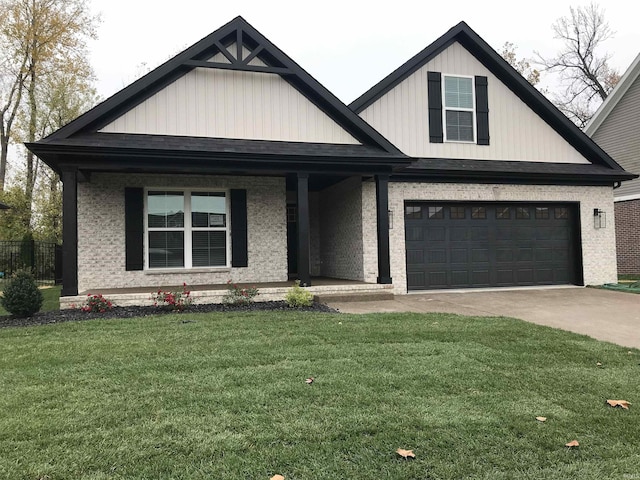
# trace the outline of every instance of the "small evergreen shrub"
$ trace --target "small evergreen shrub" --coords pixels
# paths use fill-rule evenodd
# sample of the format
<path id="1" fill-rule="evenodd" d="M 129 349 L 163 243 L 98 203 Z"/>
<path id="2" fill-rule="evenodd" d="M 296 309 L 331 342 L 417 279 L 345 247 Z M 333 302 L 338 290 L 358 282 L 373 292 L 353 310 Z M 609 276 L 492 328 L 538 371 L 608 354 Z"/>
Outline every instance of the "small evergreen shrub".
<path id="1" fill-rule="evenodd" d="M 253 298 L 260 294 L 258 288 L 254 286 L 250 287 L 240 287 L 236 284 L 232 284 L 231 280 L 227 280 L 228 290 L 223 299 L 223 303 L 229 305 L 247 305 L 253 303 Z"/>
<path id="2" fill-rule="evenodd" d="M 300 282 L 301 281 L 297 280 L 295 285 L 290 289 L 288 291 L 286 295 L 285 300 L 288 306 L 293 308 L 310 307 L 313 303 L 313 294 L 309 291 L 305 289 L 300 286 Z"/>
<path id="3" fill-rule="evenodd" d="M 39 311 L 43 303 L 43 297 L 31 273 L 27 271 L 17 271 L 6 284 L 0 302 L 5 309 L 16 317 L 29 317 Z"/>
<path id="4" fill-rule="evenodd" d="M 85 303 L 80 309 L 84 312 L 103 313 L 113 308 L 113 303 L 102 295 L 98 294 L 93 295 L 89 294 Z"/>

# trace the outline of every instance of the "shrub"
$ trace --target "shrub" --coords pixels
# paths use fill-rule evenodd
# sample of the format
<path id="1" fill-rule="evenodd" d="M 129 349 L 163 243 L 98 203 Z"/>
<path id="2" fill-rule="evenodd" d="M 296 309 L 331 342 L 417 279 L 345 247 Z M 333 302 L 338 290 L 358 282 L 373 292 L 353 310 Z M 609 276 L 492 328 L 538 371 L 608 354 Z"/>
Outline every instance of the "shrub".
<path id="1" fill-rule="evenodd" d="M 223 299 L 223 304 L 234 305 L 247 305 L 253 303 L 253 298 L 260 294 L 256 286 L 249 287 L 240 287 L 236 284 L 232 284 L 231 280 L 227 280 L 228 290 Z"/>
<path id="2" fill-rule="evenodd" d="M 3 295 L 0 301 L 3 307 L 9 312 L 15 316 L 20 317 L 29 317 L 39 311 L 43 303 L 43 297 L 31 273 L 27 271 L 17 271 L 5 285 Z"/>
<path id="3" fill-rule="evenodd" d="M 297 280 L 295 285 L 290 289 L 288 291 L 286 295 L 285 300 L 288 306 L 293 308 L 308 307 L 313 304 L 313 294 L 309 291 L 305 289 L 300 286 L 300 282 L 301 281 Z"/>
<path id="4" fill-rule="evenodd" d="M 153 305 L 158 308 L 169 309 L 176 311 L 181 311 L 189 307 L 193 303 L 193 299 L 187 289 L 186 283 L 183 283 L 183 287 L 182 291 L 165 291 L 159 290 L 153 293 L 152 294 Z"/>
<path id="5" fill-rule="evenodd" d="M 102 295 L 101 294 L 93 295 L 89 294 L 85 303 L 81 308 L 82 312 L 86 312 L 103 313 L 113 308 L 113 303 Z"/>

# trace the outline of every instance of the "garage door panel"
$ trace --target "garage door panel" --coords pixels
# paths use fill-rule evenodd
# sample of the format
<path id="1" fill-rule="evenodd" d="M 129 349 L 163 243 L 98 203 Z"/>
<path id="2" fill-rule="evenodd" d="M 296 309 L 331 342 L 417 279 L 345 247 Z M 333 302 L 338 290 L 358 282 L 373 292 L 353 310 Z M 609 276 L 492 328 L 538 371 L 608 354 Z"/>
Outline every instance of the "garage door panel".
<path id="1" fill-rule="evenodd" d="M 431 265 L 435 264 L 439 264 L 446 263 L 447 261 L 446 250 L 444 249 L 439 249 L 437 250 L 430 250 L 429 253 L 429 262 Z"/>
<path id="2" fill-rule="evenodd" d="M 406 241 L 424 241 L 424 230 L 422 226 L 408 226 L 406 232 Z"/>
<path id="3" fill-rule="evenodd" d="M 442 227 L 432 227 L 427 230 L 427 236 L 428 240 L 433 241 L 445 241 L 446 239 L 446 228 Z"/>
<path id="4" fill-rule="evenodd" d="M 455 287 L 463 287 L 467 286 L 471 283 L 469 277 L 469 272 L 466 270 L 453 270 L 451 273 L 451 285 Z"/>
<path id="5" fill-rule="evenodd" d="M 465 248 L 451 248 L 450 253 L 451 263 L 468 263 L 468 250 Z"/>
<path id="6" fill-rule="evenodd" d="M 408 288 L 413 290 L 435 288 L 470 287 L 574 283 L 576 274 L 575 246 L 577 235 L 574 228 L 576 211 L 572 205 L 555 204 L 538 205 L 459 203 L 454 204 L 421 202 L 407 202 L 405 216 Z"/>

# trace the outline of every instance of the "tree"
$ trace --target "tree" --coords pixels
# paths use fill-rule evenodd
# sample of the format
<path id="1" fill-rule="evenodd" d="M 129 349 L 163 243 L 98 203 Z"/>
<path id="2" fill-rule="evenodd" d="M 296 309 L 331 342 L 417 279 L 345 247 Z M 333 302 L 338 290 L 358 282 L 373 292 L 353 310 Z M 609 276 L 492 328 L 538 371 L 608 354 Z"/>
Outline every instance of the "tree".
<path id="1" fill-rule="evenodd" d="M 517 60 L 516 48 L 512 42 L 505 42 L 502 48 L 501 55 L 505 60 L 527 80 L 530 84 L 534 86 L 538 84 L 540 80 L 540 72 L 531 66 L 528 59 L 524 58 Z"/>
<path id="2" fill-rule="evenodd" d="M 605 100 L 620 78 L 617 71 L 609 66 L 610 54 L 601 52 L 602 44 L 614 34 L 605 18 L 603 10 L 593 3 L 585 7 L 570 8 L 570 15 L 560 18 L 553 24 L 554 38 L 561 40 L 564 44 L 555 57 L 545 58 L 536 51 L 537 61 L 542 67 L 544 71 L 555 72 L 559 74 L 563 91 L 552 98 L 555 105 L 581 128 L 586 125 L 601 102 Z"/>
<path id="3" fill-rule="evenodd" d="M 14 86 L 10 107 L 2 120 L 5 126 L 11 118 L 12 135 L 18 143 L 34 141 L 66 123 L 92 105 L 96 98 L 93 87 L 94 75 L 88 60 L 87 40 L 95 37 L 99 18 L 91 14 L 88 0 L 0 0 L 1 21 L 0 26 L 2 58 L 8 58 L 12 67 L 6 84 Z M 28 204 L 32 202 L 41 167 L 38 160 L 31 151 L 25 153 L 24 190 Z M 45 182 L 54 199 L 59 181 L 56 176 L 47 172 Z M 0 182 L 2 179 L 2 172 L 0 163 Z M 12 92 L 11 88 L 5 87 L 5 91 Z M 7 145 L 11 138 L 7 135 Z"/>

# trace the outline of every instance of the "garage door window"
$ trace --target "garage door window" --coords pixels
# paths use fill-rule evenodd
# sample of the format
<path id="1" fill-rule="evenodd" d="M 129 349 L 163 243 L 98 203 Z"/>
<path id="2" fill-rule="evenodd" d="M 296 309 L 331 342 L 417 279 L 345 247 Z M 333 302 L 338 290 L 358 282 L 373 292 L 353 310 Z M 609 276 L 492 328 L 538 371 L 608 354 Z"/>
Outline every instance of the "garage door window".
<path id="1" fill-rule="evenodd" d="M 496 210 L 496 219 L 510 219 L 511 217 L 511 209 L 508 207 L 497 207 Z"/>
<path id="2" fill-rule="evenodd" d="M 564 219 L 568 218 L 568 212 L 567 208 L 561 207 L 557 208 L 555 208 L 555 218 L 558 219 Z"/>
<path id="3" fill-rule="evenodd" d="M 444 207 L 440 206 L 429 206 L 428 209 L 429 218 L 432 219 L 443 219 L 444 217 Z"/>
<path id="4" fill-rule="evenodd" d="M 405 215 L 407 219 L 421 219 L 422 217 L 422 208 L 419 206 L 406 206 L 405 209 Z"/>
<path id="5" fill-rule="evenodd" d="M 517 207 L 516 210 L 516 218 L 519 219 L 529 219 L 530 215 L 529 208 L 523 207 Z"/>
<path id="6" fill-rule="evenodd" d="M 535 218 L 538 219 L 549 219 L 549 208 L 547 207 L 536 207 L 535 212 Z"/>
<path id="7" fill-rule="evenodd" d="M 465 207 L 461 206 L 453 206 L 451 207 L 450 208 L 450 218 L 459 220 L 461 219 L 465 219 L 466 216 Z"/>
<path id="8" fill-rule="evenodd" d="M 486 211 L 485 207 L 472 207 L 472 218 L 475 219 L 485 219 L 486 217 Z"/>

